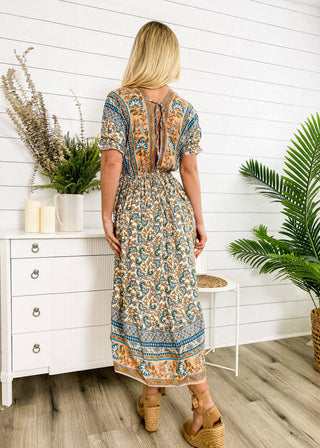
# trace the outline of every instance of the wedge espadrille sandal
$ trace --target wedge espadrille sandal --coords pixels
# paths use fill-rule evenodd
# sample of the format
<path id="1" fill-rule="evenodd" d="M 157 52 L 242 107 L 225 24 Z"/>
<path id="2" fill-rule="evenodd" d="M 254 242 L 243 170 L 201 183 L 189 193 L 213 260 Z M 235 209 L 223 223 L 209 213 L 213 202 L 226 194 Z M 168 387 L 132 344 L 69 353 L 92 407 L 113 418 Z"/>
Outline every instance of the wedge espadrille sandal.
<path id="1" fill-rule="evenodd" d="M 142 393 L 139 397 L 137 401 L 137 411 L 140 416 L 144 419 L 145 427 L 146 431 L 152 432 L 157 430 L 159 426 L 160 410 L 160 399 L 161 395 L 166 395 L 165 387 L 159 387 L 159 391 L 155 394 L 147 394 L 141 405 L 140 400 L 142 396 Z"/>
<path id="2" fill-rule="evenodd" d="M 192 398 L 192 412 L 194 409 L 196 413 L 205 415 L 202 427 L 197 432 L 192 430 L 191 427 L 193 420 L 189 419 L 184 422 L 182 429 L 183 435 L 186 441 L 191 445 L 198 448 L 225 448 L 224 435 L 224 425 L 221 421 L 221 414 L 215 405 L 207 409 L 199 405 L 199 399 L 206 398 L 210 396 L 209 388 L 200 393 L 194 393 L 189 388 Z"/>

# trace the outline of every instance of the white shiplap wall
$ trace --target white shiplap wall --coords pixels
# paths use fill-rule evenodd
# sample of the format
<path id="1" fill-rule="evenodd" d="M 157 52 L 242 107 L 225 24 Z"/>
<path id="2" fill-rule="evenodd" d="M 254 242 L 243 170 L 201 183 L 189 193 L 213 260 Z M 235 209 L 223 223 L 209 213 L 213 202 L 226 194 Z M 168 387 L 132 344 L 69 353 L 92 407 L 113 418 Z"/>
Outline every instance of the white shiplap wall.
<path id="1" fill-rule="evenodd" d="M 181 81 L 170 86 L 194 104 L 199 113 L 203 134 L 202 144 L 203 152 L 198 158 L 202 192 L 202 202 L 208 236 L 207 263 L 210 272 L 233 277 L 239 281 L 241 288 L 241 343 L 271 339 L 310 332 L 310 312 L 312 304 L 308 296 L 287 282 L 275 281 L 270 275 L 259 276 L 248 267 L 231 259 L 225 246 L 235 238 L 250 237 L 250 228 L 262 222 L 276 234 L 282 220 L 279 206 L 271 205 L 246 185 L 238 174 L 239 165 L 252 156 L 273 168 L 282 169 L 284 152 L 299 124 L 318 109 L 320 102 L 320 11 L 315 0 L 307 2 L 276 0 L 167 0 L 107 0 L 48 0 L 44 2 L 40 0 L 6 2 L 1 0 L 0 70 L 2 74 L 17 62 L 13 52 L 14 47 L 21 53 L 30 45 L 35 46 L 28 59 L 32 77 L 38 89 L 42 91 L 49 111 L 57 115 L 64 131 L 79 132 L 78 112 L 70 89 L 74 90 L 81 102 L 88 136 L 96 136 L 100 130 L 101 115 L 106 93 L 119 85 L 135 35 L 140 27 L 149 20 L 159 20 L 169 25 L 177 35 L 181 46 L 182 72 Z M 1 92 L 0 106 L 0 228 L 24 229 L 24 199 L 41 199 L 45 205 L 51 203 L 53 192 L 39 190 L 30 196 L 28 187 L 32 170 L 32 159 L 21 143 L 5 111 L 6 103 Z M 234 301 L 232 293 L 219 296 L 217 319 L 217 346 L 233 343 Z M 101 227 L 100 192 L 94 192 L 84 198 L 85 227 Z M 36 183 L 45 183 L 46 179 L 38 177 Z"/>

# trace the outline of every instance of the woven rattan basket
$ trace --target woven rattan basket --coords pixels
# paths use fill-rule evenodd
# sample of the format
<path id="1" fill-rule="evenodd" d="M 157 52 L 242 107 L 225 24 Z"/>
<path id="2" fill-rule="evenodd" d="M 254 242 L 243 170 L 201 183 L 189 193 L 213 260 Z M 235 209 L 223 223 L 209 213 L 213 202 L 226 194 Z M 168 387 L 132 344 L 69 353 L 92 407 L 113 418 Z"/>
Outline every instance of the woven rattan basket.
<path id="1" fill-rule="evenodd" d="M 318 308 L 318 313 L 314 308 L 311 312 L 312 331 L 312 335 L 314 351 L 314 359 L 313 363 L 314 367 L 317 371 L 320 371 L 320 308 Z"/>
<path id="2" fill-rule="evenodd" d="M 223 287 L 227 285 L 227 281 L 219 277 L 217 277 L 212 275 L 204 274 L 197 274 L 197 284 L 199 288 L 212 288 Z"/>

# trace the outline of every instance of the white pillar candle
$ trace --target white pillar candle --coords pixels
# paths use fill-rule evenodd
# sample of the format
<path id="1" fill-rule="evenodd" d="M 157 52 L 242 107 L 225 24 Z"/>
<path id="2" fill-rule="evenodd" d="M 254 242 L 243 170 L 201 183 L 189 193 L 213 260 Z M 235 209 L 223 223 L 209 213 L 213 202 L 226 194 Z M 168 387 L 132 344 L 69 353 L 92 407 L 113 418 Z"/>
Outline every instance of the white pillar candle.
<path id="1" fill-rule="evenodd" d="M 31 200 L 25 200 L 25 232 L 36 232 L 36 233 L 40 231 L 40 213 L 41 201 Z"/>
<path id="2" fill-rule="evenodd" d="M 41 216 L 41 222 L 40 226 L 41 230 L 41 233 L 55 233 L 55 206 L 43 206 L 42 205 L 40 214 Z"/>

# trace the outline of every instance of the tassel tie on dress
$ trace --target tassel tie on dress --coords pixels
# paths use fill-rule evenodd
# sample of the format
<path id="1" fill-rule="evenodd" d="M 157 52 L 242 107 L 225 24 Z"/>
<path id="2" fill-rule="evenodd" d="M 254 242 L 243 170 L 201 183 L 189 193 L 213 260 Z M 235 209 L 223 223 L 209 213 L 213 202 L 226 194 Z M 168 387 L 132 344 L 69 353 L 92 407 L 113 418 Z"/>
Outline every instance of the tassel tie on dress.
<path id="1" fill-rule="evenodd" d="M 149 100 L 154 103 L 155 103 L 154 114 L 156 127 L 155 125 L 156 130 L 155 132 L 157 137 L 156 137 L 155 141 L 156 141 L 155 145 L 157 157 L 157 160 L 155 164 L 155 168 L 156 168 L 159 160 L 160 159 L 161 151 L 162 139 L 161 141 L 162 136 L 163 120 L 163 105 L 164 107 L 163 101 L 161 102 L 157 102 L 153 100 Z M 158 117 L 160 113 L 160 119 L 159 121 Z"/>

